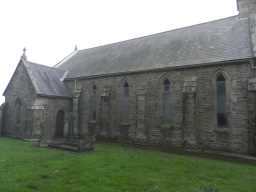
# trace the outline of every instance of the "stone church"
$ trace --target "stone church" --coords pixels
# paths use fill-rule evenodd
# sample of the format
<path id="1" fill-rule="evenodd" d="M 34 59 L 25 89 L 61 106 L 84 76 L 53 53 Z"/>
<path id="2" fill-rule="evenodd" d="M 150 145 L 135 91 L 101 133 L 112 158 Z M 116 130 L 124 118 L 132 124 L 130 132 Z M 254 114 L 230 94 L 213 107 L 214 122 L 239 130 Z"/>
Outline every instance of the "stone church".
<path id="1" fill-rule="evenodd" d="M 5 102 L 1 107 L 1 135 L 26 139 L 36 139 L 46 146 L 54 143 L 59 145 L 70 142 L 74 142 L 89 135 L 95 135 L 97 139 L 105 139 L 129 142 L 144 145 L 164 145 L 165 147 L 202 149 L 224 151 L 239 153 L 256 154 L 256 16 L 256 0 L 237 0 L 239 13 L 238 15 L 218 20 L 179 29 L 89 49 L 81 50 L 76 49 L 53 68 L 28 61 L 24 53 L 7 87 L 4 92 Z"/>

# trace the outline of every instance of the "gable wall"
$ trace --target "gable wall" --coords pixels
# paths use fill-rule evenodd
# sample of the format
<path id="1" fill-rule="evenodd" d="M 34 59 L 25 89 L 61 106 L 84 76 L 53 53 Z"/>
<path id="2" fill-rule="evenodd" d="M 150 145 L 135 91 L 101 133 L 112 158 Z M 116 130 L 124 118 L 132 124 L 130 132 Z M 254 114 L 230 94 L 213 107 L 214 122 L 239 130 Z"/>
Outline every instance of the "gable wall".
<path id="1" fill-rule="evenodd" d="M 29 134 L 30 130 L 26 130 L 27 108 L 31 106 L 33 103 L 36 97 L 33 86 L 28 76 L 25 68 L 23 64 L 19 64 L 5 93 L 5 100 L 7 104 L 7 110 L 5 114 L 5 126 L 3 131 L 5 135 L 13 136 L 18 137 L 23 137 L 25 133 L 26 134 Z M 19 125 L 16 124 L 15 102 L 17 98 L 20 98 L 22 104 L 21 111 L 21 121 Z"/>
<path id="2" fill-rule="evenodd" d="M 161 88 L 163 79 L 168 78 L 171 83 L 171 92 L 172 114 L 175 114 L 174 122 L 175 126 L 167 143 L 179 147 L 187 145 L 196 145 L 204 148 L 240 152 L 246 153 L 248 150 L 248 113 L 247 82 L 250 75 L 250 66 L 248 61 L 248 64 L 223 65 L 208 67 L 203 67 L 162 72 L 153 72 L 123 76 L 102 78 L 83 80 L 79 80 L 77 84 L 81 87 L 82 91 L 80 102 L 80 127 L 84 132 L 88 132 L 88 123 L 91 119 L 90 102 L 90 98 L 94 97 L 92 87 L 94 83 L 97 87 L 96 96 L 96 128 L 99 135 L 109 138 L 120 137 L 120 129 L 123 129 L 122 125 L 120 105 L 122 90 L 122 84 L 126 79 L 129 84 L 130 91 L 129 102 L 129 114 L 127 114 L 129 127 L 129 137 L 136 140 L 155 143 L 159 142 L 163 139 L 160 131 L 161 117 Z M 228 114 L 229 126 L 225 129 L 217 129 L 216 116 L 215 76 L 218 71 L 224 72 L 228 79 Z M 189 100 L 184 101 L 184 85 L 185 81 L 192 81 L 192 85 L 195 78 L 197 85 L 196 93 L 188 94 Z M 107 104 L 103 104 L 101 97 L 105 92 L 111 92 L 110 100 Z M 66 83 L 71 90 L 73 90 L 74 82 L 68 80 Z"/>

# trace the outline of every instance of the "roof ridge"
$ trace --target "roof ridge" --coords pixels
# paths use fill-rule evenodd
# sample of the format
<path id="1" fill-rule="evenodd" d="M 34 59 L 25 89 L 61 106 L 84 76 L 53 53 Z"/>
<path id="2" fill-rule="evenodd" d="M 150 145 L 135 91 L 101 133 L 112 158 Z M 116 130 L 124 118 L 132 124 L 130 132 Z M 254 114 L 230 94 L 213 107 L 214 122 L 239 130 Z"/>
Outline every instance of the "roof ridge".
<path id="1" fill-rule="evenodd" d="M 26 61 L 27 64 L 31 65 L 35 65 L 41 67 L 50 69 L 55 70 L 57 70 L 66 71 L 66 70 L 54 67 L 41 64 L 35 63 L 30 61 Z"/>
<path id="2" fill-rule="evenodd" d="M 57 68 L 65 62 L 72 58 L 74 56 L 80 51 L 76 49 L 74 51 L 69 54 L 56 64 L 52 67 Z"/>
<path id="3" fill-rule="evenodd" d="M 229 17 L 221 18 L 219 19 L 206 22 L 198 23 L 199 24 L 194 24 L 192 25 L 179 28 L 177 28 L 166 31 L 155 33 L 148 35 L 137 37 L 125 40 L 112 43 L 109 43 L 93 47 L 82 49 L 77 51 L 77 52 L 81 52 L 94 49 L 105 47 L 112 45 L 116 45 L 124 43 L 130 41 L 141 39 L 157 35 L 168 33 L 181 30 L 192 28 L 198 26 L 209 24 L 226 20 L 233 18 L 238 17 L 238 15 L 234 15 Z M 240 18 L 243 19 L 245 18 Z M 62 64 L 65 62 L 61 63 Z"/>

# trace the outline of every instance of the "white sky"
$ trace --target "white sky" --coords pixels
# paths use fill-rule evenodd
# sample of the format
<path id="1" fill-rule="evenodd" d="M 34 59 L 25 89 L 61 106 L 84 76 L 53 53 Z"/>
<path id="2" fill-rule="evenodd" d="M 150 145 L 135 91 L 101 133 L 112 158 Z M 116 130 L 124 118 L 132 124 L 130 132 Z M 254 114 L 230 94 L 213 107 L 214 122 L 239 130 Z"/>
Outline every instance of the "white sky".
<path id="1" fill-rule="evenodd" d="M 235 15 L 237 15 L 236 0 L 136 0 L 66 0 L 0 0 L 0 79 L 0 94 L 2 94 L 17 65 L 21 55 L 23 47 L 27 47 L 27 54 L 28 60 L 42 64 L 53 66 L 55 64 L 72 51 L 76 43 L 79 49 L 83 49 L 124 40 L 156 33 L 182 27 L 204 22 Z M 4 97 L 0 97 L 0 104 L 4 101 Z"/>

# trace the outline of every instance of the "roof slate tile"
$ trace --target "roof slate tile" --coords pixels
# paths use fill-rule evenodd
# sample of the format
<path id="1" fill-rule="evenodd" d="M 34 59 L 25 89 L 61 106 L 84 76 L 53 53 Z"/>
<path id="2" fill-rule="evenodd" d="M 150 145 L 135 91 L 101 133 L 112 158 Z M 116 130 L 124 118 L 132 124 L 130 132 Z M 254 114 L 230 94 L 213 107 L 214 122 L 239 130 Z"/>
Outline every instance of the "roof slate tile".
<path id="1" fill-rule="evenodd" d="M 100 75 L 149 70 L 168 67 L 172 67 L 192 65 L 248 58 L 252 57 L 252 54 L 250 45 L 249 26 L 248 19 L 242 19 L 237 16 L 192 26 L 148 36 L 98 47 L 82 50 L 79 51 L 70 58 L 58 66 L 59 69 L 67 70 L 69 72 L 67 78 L 88 77 L 98 75 Z"/>

